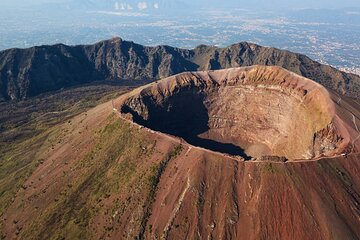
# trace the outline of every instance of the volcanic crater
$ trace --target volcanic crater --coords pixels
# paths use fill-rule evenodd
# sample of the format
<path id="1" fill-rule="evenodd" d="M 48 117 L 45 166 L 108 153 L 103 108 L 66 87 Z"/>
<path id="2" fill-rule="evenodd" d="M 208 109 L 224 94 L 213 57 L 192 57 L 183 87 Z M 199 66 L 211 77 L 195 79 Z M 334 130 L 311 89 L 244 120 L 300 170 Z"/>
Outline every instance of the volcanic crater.
<path id="1" fill-rule="evenodd" d="M 252 158 L 261 159 L 284 159 L 289 161 L 314 159 L 326 156 L 343 155 L 354 150 L 351 140 L 351 134 L 348 127 L 337 114 L 335 103 L 331 98 L 330 94 L 322 85 L 278 67 L 252 66 L 253 67 L 237 68 L 215 71 L 191 72 L 176 75 L 147 85 L 133 91 L 123 97 L 120 108 L 121 115 L 147 128 L 181 138 L 192 145 L 221 153 L 238 156 L 248 160 Z"/>

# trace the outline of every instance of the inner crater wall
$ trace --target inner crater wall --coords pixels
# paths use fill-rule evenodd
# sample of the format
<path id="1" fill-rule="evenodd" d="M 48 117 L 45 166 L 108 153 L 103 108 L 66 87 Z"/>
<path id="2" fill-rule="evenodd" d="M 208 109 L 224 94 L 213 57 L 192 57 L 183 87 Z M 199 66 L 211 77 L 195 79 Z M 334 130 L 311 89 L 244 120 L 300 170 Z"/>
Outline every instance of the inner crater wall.
<path id="1" fill-rule="evenodd" d="M 330 117 L 321 124 L 313 120 L 317 112 L 313 108 L 309 108 L 303 103 L 289 92 L 280 89 L 263 87 L 243 86 L 226 86 L 210 92 L 205 101 L 209 115 L 208 130 L 199 136 L 222 142 L 230 142 L 241 147 L 247 155 L 254 157 L 259 157 L 268 155 L 273 156 L 284 156 L 289 159 L 309 159 L 315 157 L 314 140 L 314 136 L 316 132 L 331 122 Z"/>

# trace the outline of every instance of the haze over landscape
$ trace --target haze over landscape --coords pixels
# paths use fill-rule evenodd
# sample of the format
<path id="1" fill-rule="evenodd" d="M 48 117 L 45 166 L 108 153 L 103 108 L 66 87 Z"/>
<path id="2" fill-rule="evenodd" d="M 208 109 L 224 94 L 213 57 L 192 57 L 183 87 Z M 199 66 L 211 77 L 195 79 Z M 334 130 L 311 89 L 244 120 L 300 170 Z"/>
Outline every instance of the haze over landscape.
<path id="1" fill-rule="evenodd" d="M 0 0 L 0 240 L 15 239 L 70 239 L 193 240 L 212 239 L 246 240 L 259 239 L 298 239 L 311 240 L 360 239 L 360 8 L 357 0 L 302 1 L 282 0 L 226 1 L 212 0 Z"/>

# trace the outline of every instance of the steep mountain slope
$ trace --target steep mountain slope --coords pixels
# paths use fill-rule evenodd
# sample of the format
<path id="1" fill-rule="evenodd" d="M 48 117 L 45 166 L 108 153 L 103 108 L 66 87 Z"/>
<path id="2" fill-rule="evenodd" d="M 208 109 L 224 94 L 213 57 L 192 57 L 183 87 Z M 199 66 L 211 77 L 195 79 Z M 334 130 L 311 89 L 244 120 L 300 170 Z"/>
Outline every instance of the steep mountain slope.
<path id="1" fill-rule="evenodd" d="M 121 85 L 106 83 L 95 83 L 87 85 L 76 87 L 39 96 L 23 101 L 4 102 L 0 104 L 0 112 L 2 112 L 0 119 L 0 216 L 2 216 L 3 212 L 12 201 L 12 199 L 32 171 L 42 163 L 42 159 L 37 158 L 38 153 L 41 152 L 40 148 L 51 132 L 59 125 L 66 123 L 70 124 L 73 118 L 81 113 L 86 114 L 87 110 L 116 97 L 129 90 L 132 86 Z M 50 145 L 53 147 L 54 143 Z"/>
<path id="2" fill-rule="evenodd" d="M 241 79 L 244 69 L 232 70 L 216 72 L 184 74 L 160 81 L 156 84 L 139 88 L 114 100 L 100 105 L 50 129 L 40 138 L 25 143 L 23 147 L 34 152 L 34 166 L 1 213 L 2 237 L 6 239 L 217 239 L 358 239 L 360 235 L 360 155 L 354 149 L 344 156 L 336 154 L 318 159 L 282 162 L 272 158 L 250 161 L 191 145 L 179 138 L 140 126 L 124 118 L 124 114 L 118 111 L 132 97 L 156 94 L 161 91 L 165 99 L 171 93 L 180 93 L 182 88 L 176 88 L 172 79 L 178 84 L 188 89 L 197 89 L 195 83 L 203 84 L 218 80 L 229 81 L 236 75 Z M 245 79 L 250 79 L 247 74 L 258 74 L 257 85 L 260 89 L 262 77 L 275 80 L 284 76 L 295 92 L 304 93 L 298 87 L 303 86 L 310 96 L 317 91 L 307 80 L 296 81 L 299 77 L 278 68 L 252 67 L 256 72 L 245 72 Z M 336 113 L 331 119 L 339 117 L 349 127 L 348 131 L 355 130 L 360 114 L 358 105 L 344 98 L 341 102 L 337 102 L 338 97 L 330 93 L 331 100 L 327 99 L 324 103 L 336 106 Z M 300 95 L 298 101 L 306 100 L 308 107 L 317 106 L 317 101 L 312 102 L 305 96 Z M 358 137 L 349 142 L 356 144 Z M 191 109 L 195 104 L 182 109 Z"/>
<path id="3" fill-rule="evenodd" d="M 273 65 L 280 66 L 318 82 L 329 88 L 353 98 L 360 99 L 360 77 L 356 75 L 345 73 L 328 66 L 320 64 L 303 55 L 277 49 L 264 47 L 249 43 L 243 42 L 224 48 L 219 48 L 207 46 L 200 46 L 192 50 L 180 49 L 167 46 L 148 47 L 114 38 L 114 39 L 100 42 L 93 45 L 79 46 L 70 46 L 60 45 L 35 47 L 27 49 L 11 49 L 0 52 L 0 99 L 4 100 L 15 99 L 23 99 L 31 96 L 35 96 L 41 93 L 88 82 L 103 80 L 143 80 L 152 81 L 186 71 L 209 70 L 243 66 L 260 65 Z"/>

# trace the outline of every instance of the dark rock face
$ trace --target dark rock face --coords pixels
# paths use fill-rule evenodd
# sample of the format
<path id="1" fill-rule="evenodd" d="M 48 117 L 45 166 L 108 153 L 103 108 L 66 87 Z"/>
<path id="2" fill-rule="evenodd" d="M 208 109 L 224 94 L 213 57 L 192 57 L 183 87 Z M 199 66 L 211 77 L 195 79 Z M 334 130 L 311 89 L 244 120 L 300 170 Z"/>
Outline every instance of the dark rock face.
<path id="1" fill-rule="evenodd" d="M 110 80 L 142 80 L 151 81 L 187 71 L 212 70 L 235 67 L 257 65 L 277 65 L 316 81 L 333 90 L 360 100 L 360 77 L 356 75 L 342 72 L 334 68 L 318 63 L 303 55 L 277 49 L 264 47 L 244 42 L 232 45 L 226 48 L 219 48 L 202 45 L 192 50 L 180 49 L 167 46 L 147 47 L 131 42 L 124 41 L 118 37 L 110 40 L 100 42 L 93 45 L 73 46 L 58 45 L 34 47 L 26 49 L 11 49 L 0 52 L 0 100 L 8 100 L 23 99 L 49 91 L 93 81 Z"/>

